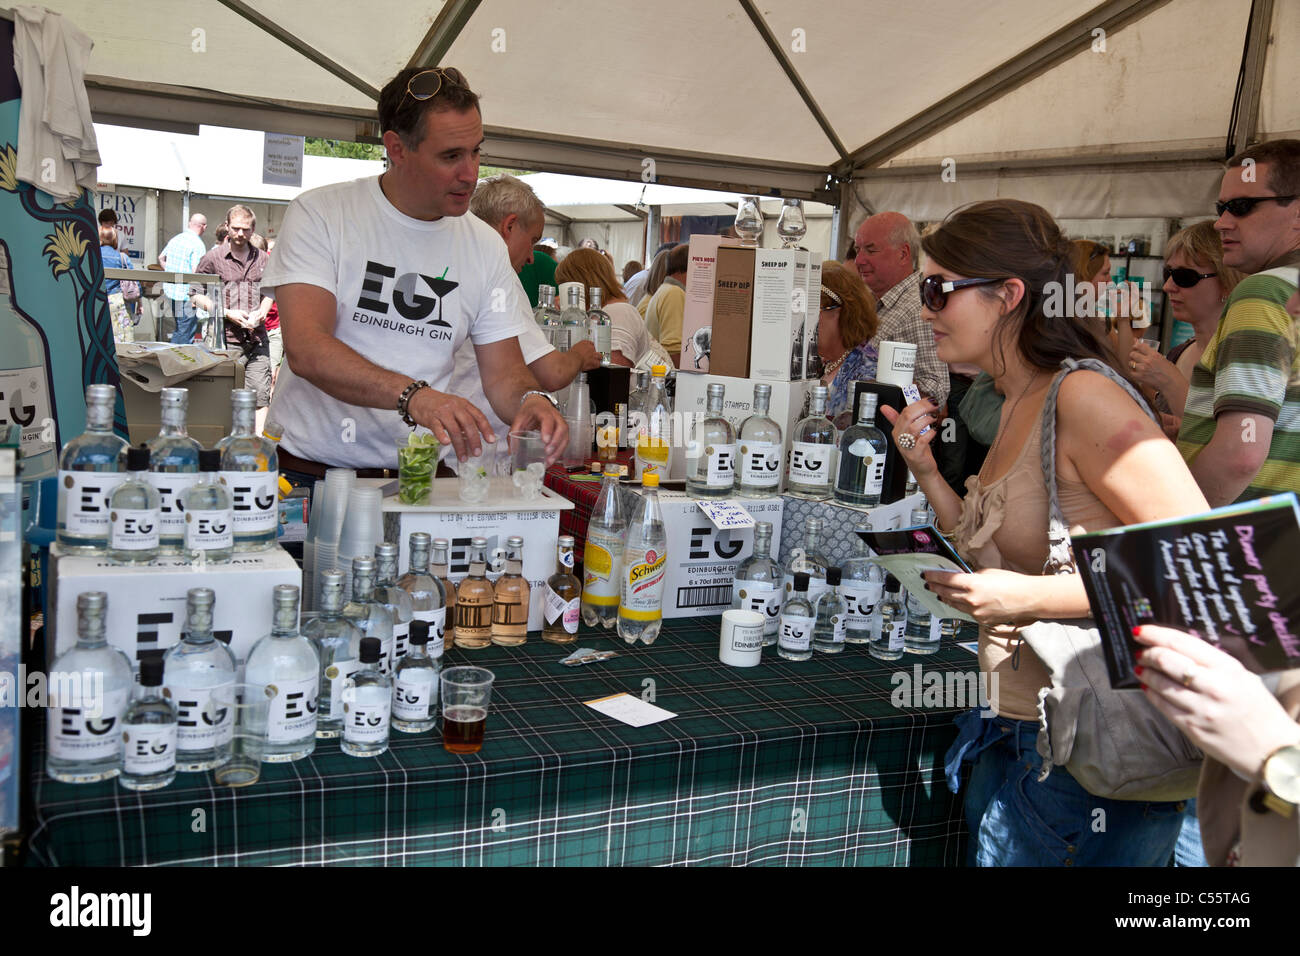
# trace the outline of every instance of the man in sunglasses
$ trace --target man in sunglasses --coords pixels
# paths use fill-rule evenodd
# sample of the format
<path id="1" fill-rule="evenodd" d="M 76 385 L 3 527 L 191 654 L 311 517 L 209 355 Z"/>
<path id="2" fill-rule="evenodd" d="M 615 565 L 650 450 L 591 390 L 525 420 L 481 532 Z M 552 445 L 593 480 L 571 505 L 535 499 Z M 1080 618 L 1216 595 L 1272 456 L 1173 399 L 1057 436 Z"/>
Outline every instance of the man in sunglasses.
<path id="1" fill-rule="evenodd" d="M 1287 300 L 1296 293 L 1300 262 L 1300 140 L 1277 140 L 1253 146 L 1230 159 L 1220 187 L 1215 227 L 1222 238 L 1225 264 L 1250 274 L 1230 293 L 1217 329 L 1192 374 L 1178 446 L 1212 507 L 1285 491 L 1300 491 L 1300 328 L 1286 310 Z"/>
<path id="2" fill-rule="evenodd" d="M 286 363 L 274 394 L 271 417 L 282 424 L 281 471 L 303 482 L 332 466 L 351 467 L 367 475 L 396 471 L 398 442 L 404 442 L 411 427 L 423 426 L 462 459 L 501 439 L 480 409 L 449 386 L 457 349 L 467 340 L 473 343 L 482 390 L 493 411 L 514 430 L 539 429 L 552 462 L 567 444 L 567 429 L 556 407 L 526 365 L 517 339 L 520 287 L 500 235 L 468 211 L 477 180 L 483 127 L 477 96 L 457 69 L 411 69 L 401 71 L 381 91 L 377 112 L 390 167 L 381 176 L 306 191 L 289 205 L 263 286 L 273 288 L 281 318 Z"/>

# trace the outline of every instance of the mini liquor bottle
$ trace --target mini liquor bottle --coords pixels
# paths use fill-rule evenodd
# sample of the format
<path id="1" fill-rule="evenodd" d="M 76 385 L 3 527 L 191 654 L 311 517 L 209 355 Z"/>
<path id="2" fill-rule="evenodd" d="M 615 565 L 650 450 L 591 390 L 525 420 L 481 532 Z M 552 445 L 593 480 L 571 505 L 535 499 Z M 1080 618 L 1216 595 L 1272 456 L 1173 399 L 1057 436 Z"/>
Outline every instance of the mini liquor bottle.
<path id="1" fill-rule="evenodd" d="M 429 626 L 430 638 L 425 653 L 440 659 L 444 651 L 445 633 L 452 622 L 447 621 L 447 599 L 445 578 L 435 578 L 430 572 L 430 559 L 431 541 L 428 533 L 414 532 L 409 537 L 409 570 L 397 580 L 397 585 L 411 596 L 413 621 L 425 621 Z M 446 549 L 446 540 L 440 539 L 443 543 L 443 563 L 445 577 Z"/>
<path id="2" fill-rule="evenodd" d="M 810 414 L 797 423 L 793 431 L 786 493 L 798 497 L 823 501 L 831 496 L 833 468 L 836 448 L 836 430 L 834 424 L 824 415 L 828 394 L 827 387 L 818 385 L 812 389 Z"/>
<path id="3" fill-rule="evenodd" d="M 858 525 L 855 530 L 855 554 L 843 563 L 840 592 L 845 605 L 846 628 L 845 643 L 868 644 L 878 638 L 881 625 L 879 607 L 883 593 L 883 575 L 880 568 L 871 557 L 869 547 L 859 534 L 870 529 L 865 525 Z"/>
<path id="4" fill-rule="evenodd" d="M 907 623 L 904 632 L 903 644 L 905 652 L 918 655 L 928 655 L 936 653 L 939 649 L 941 640 L 941 619 L 934 617 L 928 608 L 909 591 L 906 598 Z M 910 512 L 910 526 L 915 527 L 928 524 L 931 519 L 923 498 L 921 505 Z"/>
<path id="5" fill-rule="evenodd" d="M 183 549 L 185 528 L 183 495 L 186 490 L 199 480 L 200 462 L 200 444 L 188 435 L 186 423 L 188 399 L 188 390 L 184 388 L 163 388 L 160 393 L 160 408 L 161 428 L 159 434 L 148 442 L 150 480 L 160 495 L 160 554 L 179 554 Z"/>
<path id="6" fill-rule="evenodd" d="M 735 435 L 732 425 L 724 416 L 725 386 L 721 383 L 712 383 L 707 386 L 707 413 L 705 418 L 693 425 L 686 451 L 686 489 L 689 496 L 699 498 L 726 498 L 732 494 L 736 482 L 735 464 L 736 452 Z"/>
<path id="7" fill-rule="evenodd" d="M 316 738 L 321 739 L 337 738 L 341 733 L 343 720 L 343 691 L 360 665 L 360 643 L 362 635 L 357 626 L 342 615 L 345 575 L 340 569 L 321 571 L 321 591 L 318 615 L 302 626 L 302 633 L 313 643 L 319 658 L 319 694 L 317 704 Z"/>
<path id="8" fill-rule="evenodd" d="M 620 588 L 623 542 L 626 530 L 626 521 L 621 503 L 617 470 L 608 466 L 604 472 L 599 493 L 592 511 L 584 547 L 584 574 L 581 608 L 582 619 L 590 627 L 600 627 L 608 632 L 616 627 Z"/>
<path id="9" fill-rule="evenodd" d="M 812 638 L 815 621 L 813 606 L 807 600 L 809 577 L 806 572 L 798 572 L 794 575 L 793 590 L 782 607 L 777 652 L 780 657 L 796 661 L 807 660 L 812 657 Z"/>
<path id="10" fill-rule="evenodd" d="M 165 687 L 178 712 L 177 769 L 184 773 L 216 768 L 229 759 L 225 747 L 231 739 L 233 730 L 233 714 L 223 705 L 217 692 L 234 684 L 237 671 L 235 658 L 226 644 L 216 639 L 213 633 L 214 591 L 209 588 L 192 588 L 187 593 L 186 623 L 179 642 L 168 650 L 163 657 Z"/>
<path id="11" fill-rule="evenodd" d="M 573 536 L 561 535 L 557 543 L 557 570 L 547 581 L 543 604 L 543 638 L 553 643 L 565 644 L 575 642 L 581 615 L 581 586 L 573 571 L 575 561 Z"/>
<path id="12" fill-rule="evenodd" d="M 386 665 L 391 659 L 393 643 L 393 617 L 391 612 L 374 598 L 376 564 L 374 558 L 363 556 L 353 559 L 351 597 L 345 605 L 342 612 L 343 616 L 354 623 L 363 637 L 374 637 L 380 640 L 385 655 L 383 661 Z"/>
<path id="13" fill-rule="evenodd" d="M 526 642 L 531 593 L 529 583 L 522 575 L 523 547 L 524 542 L 522 536 L 509 536 L 507 540 L 507 558 L 505 572 L 495 585 L 491 637 L 491 643 L 501 646 L 519 646 Z"/>
<path id="14" fill-rule="evenodd" d="M 490 645 L 492 636 L 492 623 L 494 600 L 494 589 L 486 577 L 487 563 L 487 538 L 475 537 L 471 539 L 470 560 L 468 575 L 461 581 L 456 590 L 457 598 L 455 608 L 455 645 L 467 649 L 481 649 Z"/>
<path id="15" fill-rule="evenodd" d="M 344 690 L 344 722 L 341 749 L 348 755 L 359 757 L 375 757 L 385 752 L 388 748 L 393 693 L 391 680 L 382 670 L 381 661 L 382 651 L 379 639 L 367 636 L 360 641 L 360 656 L 361 668 L 354 674 L 351 686 Z"/>
<path id="16" fill-rule="evenodd" d="M 880 606 L 881 626 L 879 636 L 870 643 L 868 649 L 871 656 L 881 660 L 896 660 L 902 657 L 904 652 L 904 633 L 907 621 L 907 609 L 900 596 L 901 584 L 891 575 L 887 575 L 882 601 Z"/>
<path id="17" fill-rule="evenodd" d="M 278 458 L 275 442 L 255 434 L 256 393 L 249 389 L 234 389 L 232 393 L 232 432 L 216 444 L 222 455 L 222 479 L 231 493 L 233 504 L 235 551 L 252 552 L 268 550 L 275 546 L 279 517 Z"/>
<path id="18" fill-rule="evenodd" d="M 737 446 L 739 494 L 747 498 L 769 497 L 777 494 L 781 479 L 783 436 L 781 426 L 769 416 L 771 384 L 759 383 L 754 386 L 753 414 L 744 420 L 740 427 Z"/>
<path id="19" fill-rule="evenodd" d="M 267 733 L 263 762 L 273 763 L 295 761 L 311 755 L 316 747 L 316 723 L 320 676 L 319 656 L 310 640 L 300 634 L 298 628 L 299 588 L 293 585 L 276 585 L 273 591 L 273 620 L 271 632 L 259 640 L 250 650 L 246 664 L 246 681 L 260 693 L 267 693 L 270 699 Z"/>
<path id="20" fill-rule="evenodd" d="M 158 657 L 149 657 L 141 661 L 140 682 L 123 718 L 123 769 L 118 782 L 128 789 L 141 791 L 158 789 L 171 783 L 176 774 L 178 723 L 177 707 L 165 696 L 163 685 L 164 661 Z"/>
<path id="21" fill-rule="evenodd" d="M 754 531 L 754 547 L 752 555 L 741 563 L 737 569 L 733 589 L 732 608 L 754 611 L 764 616 L 763 646 L 769 646 L 777 644 L 783 591 L 783 573 L 780 565 L 770 555 L 773 527 L 770 522 L 757 522 Z"/>
<path id="22" fill-rule="evenodd" d="M 458 585 L 449 577 L 450 565 L 449 559 L 450 543 L 445 537 L 432 540 L 432 558 L 430 570 L 431 576 L 442 584 L 445 601 L 445 607 L 443 631 L 443 651 L 451 649 L 455 643 L 456 618 L 455 613 L 458 591 Z M 431 656 L 436 653 L 431 641 L 430 650 Z"/>
<path id="23" fill-rule="evenodd" d="M 64 552 L 70 554 L 96 554 L 107 550 L 110 536 L 109 499 L 112 492 L 127 477 L 123 468 L 127 443 L 112 431 L 117 391 L 112 385 L 95 384 L 86 387 L 86 432 L 65 445 L 59 460 L 59 481 L 57 541 Z"/>
<path id="24" fill-rule="evenodd" d="M 814 607 L 815 617 L 813 636 L 813 650 L 824 653 L 839 653 L 844 650 L 846 621 L 844 603 L 838 591 L 841 581 L 841 569 L 833 566 L 827 570 L 828 589 L 819 596 Z"/>
<path id="25" fill-rule="evenodd" d="M 229 563 L 232 557 L 234 540 L 232 502 L 229 491 L 220 479 L 220 451 L 204 449 L 199 452 L 199 480 L 185 489 L 182 495 L 183 531 L 183 551 L 193 557 L 211 565 Z"/>
<path id="26" fill-rule="evenodd" d="M 417 619 L 412 622 L 407 654 L 400 659 L 395 670 L 392 711 L 392 728 L 400 732 L 416 734 L 425 732 L 435 727 L 438 711 L 438 694 L 441 666 L 441 657 L 432 657 L 428 652 L 428 645 L 437 638 L 428 622 Z"/>
<path id="27" fill-rule="evenodd" d="M 839 464 L 834 492 L 835 499 L 844 503 L 869 508 L 879 505 L 890 444 L 875 422 L 878 394 L 871 391 L 862 391 L 859 396 L 859 406 L 856 424 L 845 430 L 840 443 Z"/>
<path id="28" fill-rule="evenodd" d="M 127 478 L 113 490 L 109 500 L 110 534 L 109 558 L 115 565 L 147 565 L 157 558 L 159 551 L 159 494 L 148 479 L 149 449 L 143 446 L 128 448 L 126 459 Z"/>
<path id="29" fill-rule="evenodd" d="M 387 608 L 393 620 L 392 656 L 384 660 L 384 671 L 387 675 L 392 673 L 398 659 L 406 653 L 410 626 L 414 613 L 412 596 L 397 584 L 398 548 L 397 544 L 384 542 L 376 545 L 374 550 L 376 563 L 376 580 L 374 590 L 374 600 Z"/>

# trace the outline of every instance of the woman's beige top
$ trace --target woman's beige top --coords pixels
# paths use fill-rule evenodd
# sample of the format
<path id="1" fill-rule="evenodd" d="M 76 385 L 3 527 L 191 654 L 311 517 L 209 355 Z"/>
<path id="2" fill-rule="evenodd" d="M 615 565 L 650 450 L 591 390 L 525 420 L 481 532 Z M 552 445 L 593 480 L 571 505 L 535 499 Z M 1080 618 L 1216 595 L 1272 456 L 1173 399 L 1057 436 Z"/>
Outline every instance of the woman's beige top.
<path id="1" fill-rule="evenodd" d="M 952 538 L 955 547 L 973 569 L 996 568 L 1032 575 L 1041 575 L 1048 556 L 1048 495 L 1041 468 L 1041 410 L 1035 414 L 1035 423 L 1013 466 L 1004 476 L 985 486 L 979 476 L 969 476 L 960 518 Z M 1002 625 L 980 629 L 979 656 L 981 670 L 988 675 L 990 707 L 999 715 L 1012 719 L 1038 721 L 1038 691 L 1051 683 L 1046 669 L 1027 644 L 1020 643 L 1015 626 Z M 1071 533 L 1108 529 L 1122 523 L 1082 482 L 1068 481 L 1057 474 L 1059 503 Z M 1011 664 L 1019 644 L 1018 668 Z"/>

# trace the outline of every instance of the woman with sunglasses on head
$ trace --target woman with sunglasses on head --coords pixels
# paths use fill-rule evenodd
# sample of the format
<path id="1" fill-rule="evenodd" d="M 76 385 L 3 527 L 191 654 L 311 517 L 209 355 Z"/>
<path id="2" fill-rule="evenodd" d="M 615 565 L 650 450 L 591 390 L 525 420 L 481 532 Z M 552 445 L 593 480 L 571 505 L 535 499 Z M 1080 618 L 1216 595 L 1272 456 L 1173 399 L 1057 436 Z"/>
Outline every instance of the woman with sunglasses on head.
<path id="1" fill-rule="evenodd" d="M 930 448 L 939 430 L 935 404 L 924 399 L 900 411 L 881 409 L 893 426 L 893 439 L 936 512 L 938 523 L 976 573 L 925 572 L 928 590 L 980 623 L 979 657 L 996 717 L 982 720 L 976 710 L 959 717 L 960 736 L 947 757 L 949 784 L 956 791 L 963 759 L 975 762 L 965 797 L 972 861 L 978 865 L 1165 865 L 1182 825 L 1180 804 L 1109 800 L 1089 793 L 1060 765 L 1040 781 L 1038 694 L 1051 682 L 1045 666 L 1018 635 L 1019 628 L 1037 621 L 1083 619 L 1092 613 L 1078 574 L 1047 574 L 1049 493 L 1040 462 L 1042 414 L 1050 387 L 1064 360 L 1090 358 L 1115 366 L 1109 348 L 1091 325 L 1047 316 L 1043 304 L 1072 267 L 1070 244 L 1046 210 L 1014 199 L 962 206 L 923 238 L 922 314 L 932 327 L 941 361 L 973 363 L 993 377 L 1006 402 L 982 472 L 968 479 L 964 500 L 943 481 Z M 1206 502 L 1175 449 L 1148 414 L 1119 384 L 1086 368 L 1065 376 L 1059 388 L 1056 417 L 1055 474 L 1063 517 L 1074 533 L 1206 511 Z M 1105 810 L 1105 833 L 1094 830 L 1097 808 Z"/>
<path id="2" fill-rule="evenodd" d="M 829 392 L 826 416 L 833 420 L 837 428 L 844 429 L 853 423 L 854 411 L 851 407 L 853 381 L 875 379 L 878 357 L 877 351 L 870 341 L 876 333 L 878 322 L 872 295 L 856 271 L 833 261 L 826 261 L 822 271 L 816 350 L 824 365 L 821 383 L 828 386 Z"/>
<path id="3" fill-rule="evenodd" d="M 609 261 L 602 253 L 588 247 L 580 247 L 568 255 L 556 268 L 557 283 L 578 282 L 584 289 L 598 287 L 602 290 L 603 303 L 602 308 L 611 318 L 611 362 L 617 366 L 632 367 L 650 346 L 653 340 L 637 310 L 628 301 Z"/>

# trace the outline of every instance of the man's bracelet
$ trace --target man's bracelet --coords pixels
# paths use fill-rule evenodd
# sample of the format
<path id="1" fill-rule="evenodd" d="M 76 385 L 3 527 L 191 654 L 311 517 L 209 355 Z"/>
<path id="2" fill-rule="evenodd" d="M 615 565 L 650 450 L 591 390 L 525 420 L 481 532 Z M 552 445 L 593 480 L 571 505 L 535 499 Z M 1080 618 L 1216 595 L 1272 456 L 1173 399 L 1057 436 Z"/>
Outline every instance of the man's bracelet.
<path id="1" fill-rule="evenodd" d="M 415 427 L 416 423 L 409 413 L 409 402 L 418 390 L 430 387 L 428 382 L 423 380 L 416 380 L 407 385 L 397 400 L 396 408 L 405 424 L 411 427 Z"/>
<path id="2" fill-rule="evenodd" d="M 547 392 L 542 390 L 528 390 L 522 396 L 520 402 L 520 406 L 531 396 L 536 395 L 540 396 L 547 400 L 552 406 L 558 408 L 558 404 L 554 398 Z"/>

